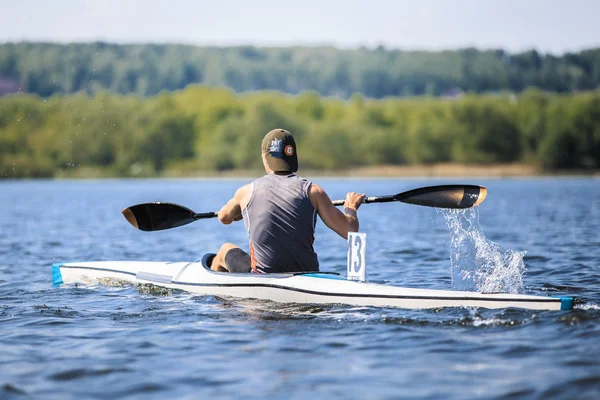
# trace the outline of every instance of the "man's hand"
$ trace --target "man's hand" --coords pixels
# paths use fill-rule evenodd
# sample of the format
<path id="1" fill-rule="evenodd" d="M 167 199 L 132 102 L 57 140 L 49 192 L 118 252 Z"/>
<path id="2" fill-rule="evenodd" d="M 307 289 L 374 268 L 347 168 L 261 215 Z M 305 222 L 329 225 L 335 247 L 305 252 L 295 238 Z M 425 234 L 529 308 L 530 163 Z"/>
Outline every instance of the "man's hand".
<path id="1" fill-rule="evenodd" d="M 344 203 L 344 210 L 351 210 L 355 213 L 363 202 L 365 198 L 365 194 L 361 194 L 353 192 L 348 192 Z"/>

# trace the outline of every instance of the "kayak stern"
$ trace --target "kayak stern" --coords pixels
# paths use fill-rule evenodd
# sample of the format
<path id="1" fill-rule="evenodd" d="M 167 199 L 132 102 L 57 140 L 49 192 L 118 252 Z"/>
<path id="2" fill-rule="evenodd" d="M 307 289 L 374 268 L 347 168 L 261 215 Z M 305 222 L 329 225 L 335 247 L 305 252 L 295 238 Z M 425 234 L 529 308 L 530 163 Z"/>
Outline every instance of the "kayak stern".
<path id="1" fill-rule="evenodd" d="M 574 298 L 572 297 L 559 297 L 561 301 L 561 306 L 560 310 L 572 310 L 574 305 Z"/>

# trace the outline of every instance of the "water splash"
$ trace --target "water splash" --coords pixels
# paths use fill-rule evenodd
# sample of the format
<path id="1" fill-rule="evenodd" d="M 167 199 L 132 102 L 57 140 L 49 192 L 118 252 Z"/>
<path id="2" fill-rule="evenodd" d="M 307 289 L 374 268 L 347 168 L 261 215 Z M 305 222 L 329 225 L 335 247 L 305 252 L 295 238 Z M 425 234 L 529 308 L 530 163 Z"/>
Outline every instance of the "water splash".
<path id="1" fill-rule="evenodd" d="M 501 292 L 506 293 L 522 293 L 524 288 L 523 279 L 526 270 L 523 259 L 525 252 L 506 249 L 486 238 L 479 225 L 479 216 L 477 208 L 461 210 L 442 210 L 450 235 L 450 250 L 452 285 L 457 290 L 475 291 L 485 293 Z"/>
<path id="2" fill-rule="evenodd" d="M 587 302 L 589 303 L 577 304 L 576 304 L 574 308 L 576 309 L 587 310 L 600 310 L 600 305 L 596 304 L 592 302 Z"/>

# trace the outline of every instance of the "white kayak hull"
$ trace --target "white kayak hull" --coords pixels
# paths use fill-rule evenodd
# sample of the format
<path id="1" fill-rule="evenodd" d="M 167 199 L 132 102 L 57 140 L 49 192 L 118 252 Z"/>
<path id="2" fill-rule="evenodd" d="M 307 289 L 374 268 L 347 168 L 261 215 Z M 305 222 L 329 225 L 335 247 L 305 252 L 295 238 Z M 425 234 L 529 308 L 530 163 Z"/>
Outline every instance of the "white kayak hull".
<path id="1" fill-rule="evenodd" d="M 99 283 L 106 279 L 114 279 L 139 284 L 151 284 L 167 288 L 178 289 L 202 295 L 268 300 L 283 303 L 333 304 L 418 309 L 452 307 L 510 308 L 520 308 L 538 310 L 568 310 L 573 308 L 573 297 L 551 297 L 497 293 L 489 294 L 459 291 L 420 289 L 351 281 L 334 274 L 320 273 L 294 274 L 234 274 L 209 271 L 199 262 L 175 262 L 104 261 L 92 262 L 53 264 L 53 284 L 63 284 L 82 283 L 88 284 Z"/>

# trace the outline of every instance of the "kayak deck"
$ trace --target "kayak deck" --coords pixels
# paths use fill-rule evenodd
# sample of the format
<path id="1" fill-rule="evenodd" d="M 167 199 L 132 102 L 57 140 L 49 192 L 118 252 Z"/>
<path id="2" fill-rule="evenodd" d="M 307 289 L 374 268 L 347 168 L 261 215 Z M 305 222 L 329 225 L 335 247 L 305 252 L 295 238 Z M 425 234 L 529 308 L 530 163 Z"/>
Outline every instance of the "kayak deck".
<path id="1" fill-rule="evenodd" d="M 487 293 L 409 288 L 371 283 L 364 283 L 348 280 L 338 275 L 329 273 L 269 274 L 238 273 L 234 274 L 210 271 L 199 262 L 179 262 L 103 261 L 101 262 L 61 263 L 52 265 L 53 284 L 88 283 L 98 283 L 103 279 L 109 278 L 142 284 L 151 284 L 163 287 L 184 290 L 195 294 L 267 300 L 284 303 L 343 304 L 363 306 L 392 307 L 415 309 L 452 307 L 517 308 L 540 310 L 569 310 L 573 308 L 574 299 L 570 297 L 553 297 L 500 293 Z"/>

